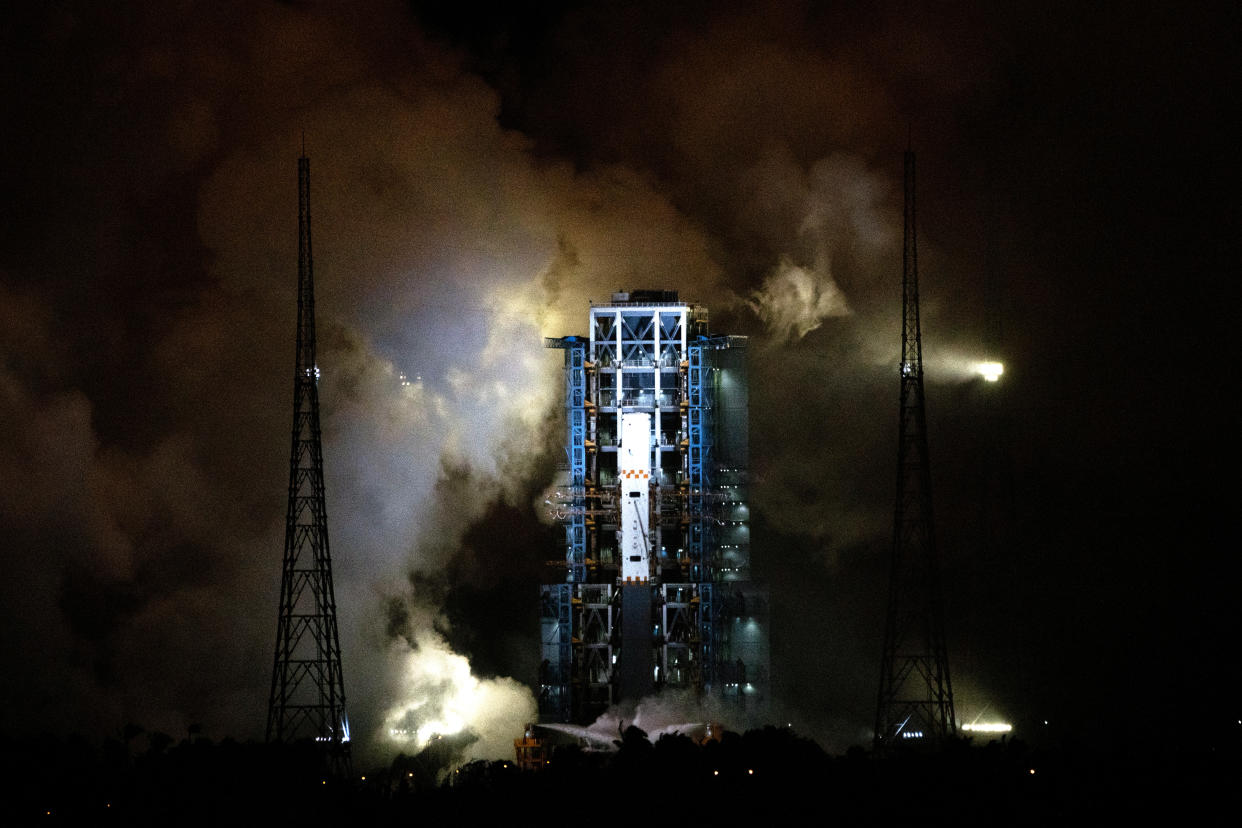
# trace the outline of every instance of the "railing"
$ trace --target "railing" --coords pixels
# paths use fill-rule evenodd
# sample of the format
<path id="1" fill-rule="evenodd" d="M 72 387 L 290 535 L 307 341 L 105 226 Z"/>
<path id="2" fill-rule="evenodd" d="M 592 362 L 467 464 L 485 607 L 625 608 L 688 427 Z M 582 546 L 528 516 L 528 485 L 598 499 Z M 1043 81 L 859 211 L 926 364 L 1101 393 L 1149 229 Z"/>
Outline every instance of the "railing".
<path id="1" fill-rule="evenodd" d="M 692 309 L 698 309 L 700 306 L 694 303 L 682 302 L 683 301 L 671 302 L 643 301 L 611 301 L 598 303 L 590 302 L 591 308 L 634 307 L 638 308 L 647 307 L 672 307 Z"/>

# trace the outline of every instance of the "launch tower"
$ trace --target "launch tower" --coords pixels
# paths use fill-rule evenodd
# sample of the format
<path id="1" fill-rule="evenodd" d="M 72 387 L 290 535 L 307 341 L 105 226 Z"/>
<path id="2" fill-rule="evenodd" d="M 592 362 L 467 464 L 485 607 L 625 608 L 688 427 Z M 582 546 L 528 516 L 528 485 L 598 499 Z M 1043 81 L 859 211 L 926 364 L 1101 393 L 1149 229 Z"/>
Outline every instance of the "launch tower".
<path id="1" fill-rule="evenodd" d="M 349 765 L 349 740 L 326 516 L 318 392 L 319 369 L 316 360 L 308 157 L 298 159 L 299 211 L 298 309 L 294 386 L 294 403 L 286 527 L 277 635 L 266 731 L 268 741 L 292 742 L 310 739 L 326 747 L 332 768 L 343 772 Z"/>
<path id="2" fill-rule="evenodd" d="M 925 412 L 918 283 L 915 214 L 915 154 L 907 150 L 904 161 L 904 222 L 902 358 L 899 367 L 900 384 L 899 451 L 896 506 L 890 577 L 890 587 L 874 739 L 875 748 L 880 751 L 910 740 L 937 743 L 955 734 L 956 725 L 946 648 L 937 552 L 935 544 Z"/>
<path id="3" fill-rule="evenodd" d="M 709 335 L 707 309 L 680 301 L 675 290 L 615 293 L 609 303 L 590 306 L 589 335 L 547 340 L 547 346 L 565 351 L 566 464 L 552 508 L 566 528 L 564 582 L 542 586 L 542 656 L 539 705 L 542 721 L 589 723 L 619 700 L 638 700 L 668 687 L 728 699 L 745 711 L 762 706 L 768 693 L 767 594 L 751 581 L 747 483 L 748 423 L 745 337 Z"/>

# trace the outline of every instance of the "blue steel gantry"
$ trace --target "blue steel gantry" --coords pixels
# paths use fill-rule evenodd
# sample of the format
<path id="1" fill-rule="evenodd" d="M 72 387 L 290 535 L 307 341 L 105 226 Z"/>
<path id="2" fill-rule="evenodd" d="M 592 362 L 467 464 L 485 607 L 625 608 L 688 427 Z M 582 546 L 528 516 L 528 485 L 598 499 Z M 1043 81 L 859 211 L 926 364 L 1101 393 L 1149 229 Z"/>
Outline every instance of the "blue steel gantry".
<path id="1" fill-rule="evenodd" d="M 708 313 L 702 306 L 681 302 L 674 291 L 615 293 L 611 302 L 590 307 L 590 337 L 571 336 L 547 341 L 547 346 L 564 350 L 567 463 L 552 508 L 566 528 L 565 582 L 543 586 L 540 715 L 543 721 L 589 723 L 619 700 L 638 700 L 666 688 L 686 688 L 700 695 L 731 699 L 742 711 L 762 709 L 769 689 L 765 591 L 750 580 L 749 523 L 746 488 L 748 416 L 745 337 L 708 335 Z"/>

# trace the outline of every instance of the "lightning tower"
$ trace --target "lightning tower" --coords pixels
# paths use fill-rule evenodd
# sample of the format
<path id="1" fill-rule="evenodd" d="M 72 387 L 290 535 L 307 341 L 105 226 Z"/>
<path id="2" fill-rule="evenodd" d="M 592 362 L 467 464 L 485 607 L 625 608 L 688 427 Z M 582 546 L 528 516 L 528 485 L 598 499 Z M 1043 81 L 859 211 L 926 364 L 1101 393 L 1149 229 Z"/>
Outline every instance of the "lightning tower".
<path id="1" fill-rule="evenodd" d="M 935 744 L 956 733 L 956 724 L 945 640 L 943 613 L 933 517 L 926 427 L 917 266 L 915 215 L 915 155 L 907 149 L 904 160 L 903 310 L 897 491 L 889 595 L 874 741 L 878 752 L 912 740 Z"/>
<path id="2" fill-rule="evenodd" d="M 316 361 L 310 203 L 309 159 L 304 156 L 298 159 L 299 225 L 298 302 L 294 387 L 294 404 L 286 528 L 276 644 L 266 732 L 268 742 L 312 741 L 326 748 L 330 766 L 339 773 L 349 769 L 349 740 L 326 516 L 318 391 L 319 370 Z"/>

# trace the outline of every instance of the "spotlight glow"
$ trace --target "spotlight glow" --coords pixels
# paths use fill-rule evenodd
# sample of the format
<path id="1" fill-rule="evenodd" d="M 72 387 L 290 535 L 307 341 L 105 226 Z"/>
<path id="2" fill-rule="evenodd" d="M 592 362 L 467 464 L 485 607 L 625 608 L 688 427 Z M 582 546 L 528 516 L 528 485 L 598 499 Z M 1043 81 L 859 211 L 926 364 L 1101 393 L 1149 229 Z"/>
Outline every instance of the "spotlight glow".
<path id="1" fill-rule="evenodd" d="M 985 381 L 992 382 L 996 382 L 1004 372 L 1004 367 L 1002 363 L 996 362 L 981 362 L 975 364 L 974 368 L 975 372 L 982 376 Z"/>
<path id="2" fill-rule="evenodd" d="M 981 723 L 969 723 L 961 725 L 961 729 L 965 731 L 987 733 L 1007 733 L 1012 731 L 1012 725 L 1007 723 L 997 722 L 983 722 Z"/>

